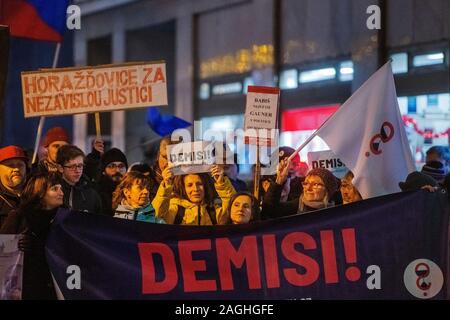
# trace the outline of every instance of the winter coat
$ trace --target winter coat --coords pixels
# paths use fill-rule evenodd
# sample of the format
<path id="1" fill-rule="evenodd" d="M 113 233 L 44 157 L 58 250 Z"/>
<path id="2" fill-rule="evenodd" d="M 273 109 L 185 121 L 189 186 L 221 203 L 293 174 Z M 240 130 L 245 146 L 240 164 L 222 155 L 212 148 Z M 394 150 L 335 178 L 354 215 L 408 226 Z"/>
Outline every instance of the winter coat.
<path id="1" fill-rule="evenodd" d="M 294 215 L 298 213 L 301 214 L 313 211 L 320 210 L 306 205 L 300 206 L 300 202 L 301 194 L 299 198 L 289 201 L 284 202 L 280 202 L 281 194 L 283 186 L 273 182 L 270 186 L 267 192 L 264 197 L 262 206 L 262 210 L 261 215 L 262 219 L 268 219 L 281 217 L 285 216 Z M 335 205 L 334 203 L 330 203 L 329 206 Z"/>
<path id="2" fill-rule="evenodd" d="M 160 184 L 158 191 L 152 203 L 152 204 L 156 211 L 156 216 L 165 220 L 169 224 L 174 224 L 175 222 L 186 225 L 212 225 L 216 223 L 221 225 L 223 224 L 227 224 L 229 220 L 229 216 L 226 211 L 230 200 L 235 191 L 230 181 L 227 177 L 224 177 L 224 183 L 214 183 L 215 189 L 222 202 L 221 206 L 217 206 L 211 207 L 205 204 L 199 205 L 193 203 L 188 200 L 175 197 L 172 196 L 173 186 L 166 186 L 164 182 Z M 177 221 L 180 211 L 183 211 L 183 215 L 181 221 Z"/>
<path id="3" fill-rule="evenodd" d="M 95 190 L 83 176 L 76 185 L 72 186 L 68 184 L 64 179 L 62 183 L 62 187 L 64 194 L 64 204 L 65 206 L 74 210 L 93 213 L 100 214 L 102 213 L 102 205 L 101 198 Z"/>
<path id="4" fill-rule="evenodd" d="M 14 195 L 9 192 L 0 184 L 0 229 L 7 218 L 10 212 L 11 211 L 18 208 L 20 201 L 20 199 L 18 195 Z"/>
<path id="5" fill-rule="evenodd" d="M 165 221 L 155 216 L 155 210 L 150 203 L 143 207 L 137 209 L 125 204 L 123 200 L 122 202 L 117 208 L 114 215 L 115 218 L 120 218 L 129 220 L 133 220 L 146 222 L 153 223 L 165 224 Z"/>
<path id="6" fill-rule="evenodd" d="M 112 179 L 105 175 L 102 175 L 102 176 L 96 186 L 96 190 L 99 195 L 101 199 L 102 205 L 102 213 L 109 216 L 114 216 L 114 211 L 112 207 L 112 196 L 115 189 L 118 184 L 119 183 L 115 183 Z"/>
<path id="7" fill-rule="evenodd" d="M 14 234 L 23 233 L 27 239 L 27 243 L 24 254 L 23 281 L 22 300 L 56 300 L 56 295 L 46 258 L 45 251 L 45 246 L 52 222 L 58 209 L 58 208 L 51 210 L 35 209 L 19 210 L 15 210 L 11 212 L 1 230 L 1 233 Z"/>

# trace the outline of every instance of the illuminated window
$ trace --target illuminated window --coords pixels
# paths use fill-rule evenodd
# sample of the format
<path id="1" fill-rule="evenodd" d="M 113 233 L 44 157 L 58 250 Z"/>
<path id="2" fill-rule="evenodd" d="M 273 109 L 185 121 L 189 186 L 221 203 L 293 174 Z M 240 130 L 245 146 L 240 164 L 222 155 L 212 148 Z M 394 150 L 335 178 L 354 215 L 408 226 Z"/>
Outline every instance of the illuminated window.
<path id="1" fill-rule="evenodd" d="M 300 83 L 306 83 L 320 81 L 326 80 L 333 79 L 336 77 L 336 72 L 335 68 L 326 68 L 310 70 L 301 72 L 299 78 Z"/>
<path id="2" fill-rule="evenodd" d="M 205 100 L 209 99 L 210 95 L 210 87 L 208 83 L 203 83 L 200 85 L 199 92 L 199 97 L 201 100 Z"/>
<path id="3" fill-rule="evenodd" d="M 391 62 L 392 70 L 393 74 L 407 73 L 408 71 L 408 54 L 406 53 L 397 53 L 391 55 L 392 63 Z"/>
<path id="4" fill-rule="evenodd" d="M 281 89 L 291 89 L 298 88 L 298 71 L 295 69 L 291 69 L 289 70 L 285 70 L 281 72 L 280 81 L 279 85 Z"/>
<path id="5" fill-rule="evenodd" d="M 354 74 L 353 62 L 351 61 L 345 61 L 341 63 L 340 62 L 339 76 L 339 80 L 342 81 L 349 81 L 353 80 L 353 72 Z"/>
<path id="6" fill-rule="evenodd" d="M 416 67 L 420 67 L 424 66 L 435 65 L 444 63 L 444 58 L 445 56 L 443 52 L 434 52 L 436 53 L 432 53 L 419 55 L 414 56 L 413 61 L 413 65 Z"/>
<path id="7" fill-rule="evenodd" d="M 236 93 L 241 93 L 242 91 L 242 83 L 240 82 L 232 82 L 234 83 L 229 83 L 216 85 L 212 87 L 212 94 L 215 95 L 222 95 Z"/>
<path id="8" fill-rule="evenodd" d="M 247 94 L 248 90 L 248 86 L 252 86 L 254 85 L 254 81 L 252 77 L 246 77 L 244 80 L 243 89 L 243 93 L 246 94 Z"/>

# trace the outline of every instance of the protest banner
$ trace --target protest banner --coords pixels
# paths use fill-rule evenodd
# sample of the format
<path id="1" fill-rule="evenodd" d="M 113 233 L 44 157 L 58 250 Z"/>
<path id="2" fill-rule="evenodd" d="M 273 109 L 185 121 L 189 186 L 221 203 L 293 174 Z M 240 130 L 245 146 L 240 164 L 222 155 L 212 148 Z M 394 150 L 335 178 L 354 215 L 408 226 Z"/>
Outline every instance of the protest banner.
<path id="1" fill-rule="evenodd" d="M 276 131 L 278 127 L 278 113 L 280 89 L 275 87 L 248 86 L 248 91 L 246 101 L 246 107 L 244 123 L 245 137 L 246 144 L 263 145 L 273 145 L 274 141 L 278 137 Z"/>
<path id="2" fill-rule="evenodd" d="M 447 195 L 439 192 L 433 193 L 421 191 L 398 193 L 299 215 L 241 225 L 207 226 L 191 226 L 165 225 L 123 220 L 94 214 L 86 214 L 60 209 L 51 230 L 46 247 L 47 260 L 58 287 L 65 299 L 217 299 L 258 299 L 442 299 L 447 298 L 448 262 L 448 229 L 449 207 Z"/>
<path id="3" fill-rule="evenodd" d="M 22 295 L 22 282 L 23 260 L 23 253 L 19 251 L 18 246 L 19 235 L 0 234 L 0 300 L 20 300 Z"/>
<path id="4" fill-rule="evenodd" d="M 212 166 L 215 162 L 215 143 L 207 141 L 193 141 L 195 142 L 182 143 L 170 145 L 167 145 L 168 164 L 173 167 L 173 175 L 179 175 L 190 174 L 195 173 L 210 172 Z"/>
<path id="5" fill-rule="evenodd" d="M 24 114 L 25 118 L 40 116 L 49 116 L 99 112 L 167 105 L 167 87 L 165 62 L 142 62 L 113 65 L 105 65 L 93 67 L 49 69 L 21 73 Z"/>
<path id="6" fill-rule="evenodd" d="M 330 150 L 324 150 L 326 151 L 308 152 L 307 156 L 308 162 L 309 167 L 313 169 L 319 168 L 323 168 L 328 170 L 333 173 L 336 177 L 342 179 L 349 170 L 341 160 Z"/>

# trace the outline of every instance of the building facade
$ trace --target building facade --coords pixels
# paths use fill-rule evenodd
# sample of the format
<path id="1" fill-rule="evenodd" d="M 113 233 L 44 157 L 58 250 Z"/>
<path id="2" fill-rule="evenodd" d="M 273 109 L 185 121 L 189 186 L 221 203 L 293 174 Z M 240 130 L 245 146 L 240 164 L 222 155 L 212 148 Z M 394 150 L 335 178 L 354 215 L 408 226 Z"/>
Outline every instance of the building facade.
<path id="1" fill-rule="evenodd" d="M 164 113 L 171 113 L 188 121 L 202 120 L 203 130 L 210 128 L 221 130 L 242 128 L 246 89 L 249 84 L 278 86 L 282 89 L 280 108 L 281 143 L 295 147 L 372 74 L 391 57 L 401 112 L 404 117 L 411 146 L 418 163 L 423 161 L 426 149 L 433 144 L 448 144 L 450 121 L 450 86 L 449 59 L 450 37 L 450 3 L 446 0 L 419 1 L 415 0 L 339 0 L 93 0 L 75 1 L 81 8 L 81 29 L 74 33 L 74 60 L 76 65 L 91 65 L 137 61 L 166 60 L 167 69 L 169 106 L 159 108 Z M 145 109 L 102 113 L 102 131 L 109 144 L 125 151 L 132 162 L 141 160 L 152 153 L 159 138 L 145 123 Z M 74 120 L 74 142 L 86 150 L 95 135 L 94 117 L 90 115 L 75 115 Z M 370 29 L 370 20 L 376 18 L 376 8 L 380 9 L 380 29 Z M 324 147 L 320 141 L 313 142 L 304 152 Z"/>

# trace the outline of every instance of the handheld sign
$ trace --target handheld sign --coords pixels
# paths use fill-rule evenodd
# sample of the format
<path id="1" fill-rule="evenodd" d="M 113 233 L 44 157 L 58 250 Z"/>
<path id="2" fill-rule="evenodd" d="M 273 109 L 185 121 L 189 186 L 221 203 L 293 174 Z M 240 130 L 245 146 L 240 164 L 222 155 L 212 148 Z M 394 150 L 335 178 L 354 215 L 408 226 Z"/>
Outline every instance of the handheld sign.
<path id="1" fill-rule="evenodd" d="M 196 142 L 182 143 L 167 146 L 168 163 L 173 167 L 173 175 L 181 175 L 195 173 L 208 172 L 211 170 L 211 166 L 215 163 L 215 143 L 208 141 L 194 141 Z"/>
<path id="2" fill-rule="evenodd" d="M 349 170 L 341 160 L 330 150 L 326 150 L 324 151 L 312 152 L 308 152 L 307 156 L 309 165 L 311 169 L 319 168 L 323 168 L 328 170 L 333 173 L 336 177 L 340 179 L 344 177 L 344 176 Z"/>
<path id="3" fill-rule="evenodd" d="M 167 105 L 167 90 L 165 62 L 143 62 L 115 65 L 108 65 L 92 67 L 74 68 L 44 69 L 39 71 L 25 72 L 21 73 L 24 114 L 25 118 L 40 116 L 49 116 L 88 113 Z"/>
<path id="4" fill-rule="evenodd" d="M 273 145 L 277 137 L 276 131 L 278 116 L 278 109 L 280 89 L 275 87 L 271 87 L 249 86 L 247 95 L 244 127 L 245 133 L 245 143 L 259 145 Z"/>

